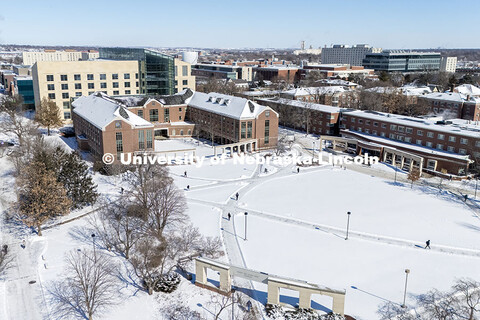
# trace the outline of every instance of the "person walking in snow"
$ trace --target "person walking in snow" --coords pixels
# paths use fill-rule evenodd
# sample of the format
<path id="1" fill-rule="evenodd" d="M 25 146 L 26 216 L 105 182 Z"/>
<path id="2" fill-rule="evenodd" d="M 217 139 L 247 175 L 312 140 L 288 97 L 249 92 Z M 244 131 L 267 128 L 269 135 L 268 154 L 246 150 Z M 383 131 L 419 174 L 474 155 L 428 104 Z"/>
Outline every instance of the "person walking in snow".
<path id="1" fill-rule="evenodd" d="M 301 168 L 297 167 L 297 175 L 299 173 L 300 169 Z"/>
<path id="2" fill-rule="evenodd" d="M 236 201 L 238 201 L 239 195 L 238 191 L 235 196 L 236 196 Z"/>
<path id="3" fill-rule="evenodd" d="M 187 186 L 187 191 L 189 191 L 190 190 L 190 186 L 188 184 Z"/>
<path id="4" fill-rule="evenodd" d="M 122 188 L 121 186 L 121 194 L 123 194 L 124 190 L 123 186 Z"/>
<path id="5" fill-rule="evenodd" d="M 187 171 L 184 172 L 184 177 L 187 177 Z"/>
<path id="6" fill-rule="evenodd" d="M 426 248 L 431 249 L 430 246 L 430 240 L 427 240 L 426 243 L 425 249 L 428 249 Z"/>
<path id="7" fill-rule="evenodd" d="M 465 203 L 468 199 L 468 195 L 466 193 L 464 196 L 464 201 Z"/>
<path id="8" fill-rule="evenodd" d="M 228 221 L 230 221 L 231 217 L 231 215 L 229 212 L 227 216 L 228 217 Z"/>

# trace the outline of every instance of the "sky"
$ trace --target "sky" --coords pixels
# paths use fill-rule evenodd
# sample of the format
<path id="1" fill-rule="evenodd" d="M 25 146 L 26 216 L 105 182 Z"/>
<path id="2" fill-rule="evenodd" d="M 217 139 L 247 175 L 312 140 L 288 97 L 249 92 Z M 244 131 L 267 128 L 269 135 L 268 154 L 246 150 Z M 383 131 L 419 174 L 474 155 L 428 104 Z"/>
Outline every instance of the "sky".
<path id="1" fill-rule="evenodd" d="M 366 44 L 387 49 L 432 48 L 480 48 L 478 20 L 480 1 L 476 0 L 455 1 L 451 0 L 362 0 L 222 0 L 129 0 L 84 0 L 80 1 L 66 0 L 0 0 L 0 44 L 111 46 L 176 47 L 227 48 L 298 48 L 302 40 L 314 48 L 340 44 Z"/>

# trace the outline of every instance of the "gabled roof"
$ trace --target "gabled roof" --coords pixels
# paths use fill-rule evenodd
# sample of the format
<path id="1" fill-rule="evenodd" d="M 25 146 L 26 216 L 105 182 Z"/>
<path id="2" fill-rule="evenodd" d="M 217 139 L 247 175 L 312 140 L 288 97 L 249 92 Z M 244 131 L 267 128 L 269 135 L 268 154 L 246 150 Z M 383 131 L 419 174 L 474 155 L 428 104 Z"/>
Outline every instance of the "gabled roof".
<path id="1" fill-rule="evenodd" d="M 146 128 L 154 126 L 149 122 L 129 111 L 127 109 L 124 105 L 102 93 L 98 92 L 88 96 L 81 96 L 72 103 L 74 113 L 88 121 L 98 128 L 104 130 L 107 125 L 116 120 L 123 120 L 135 128 L 142 127 Z"/>
<path id="2" fill-rule="evenodd" d="M 268 107 L 263 106 L 244 98 L 216 93 L 208 93 L 195 92 L 188 103 L 189 106 L 237 119 L 250 119 L 255 118 L 262 112 Z"/>
<path id="3" fill-rule="evenodd" d="M 477 87 L 470 84 L 464 84 L 459 86 L 454 89 L 455 92 L 461 93 L 465 95 L 476 96 L 480 96 L 480 88 Z"/>

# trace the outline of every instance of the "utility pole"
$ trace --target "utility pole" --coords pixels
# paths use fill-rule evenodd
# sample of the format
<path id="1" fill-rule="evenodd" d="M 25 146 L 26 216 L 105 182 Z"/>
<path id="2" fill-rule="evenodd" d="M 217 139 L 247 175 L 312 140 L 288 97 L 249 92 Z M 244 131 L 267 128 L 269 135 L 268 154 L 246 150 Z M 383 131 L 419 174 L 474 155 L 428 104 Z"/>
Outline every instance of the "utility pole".
<path id="1" fill-rule="evenodd" d="M 405 269 L 406 278 L 405 279 L 404 297 L 403 301 L 402 308 L 406 308 L 406 296 L 407 290 L 408 276 L 410 272 L 410 270 L 409 269 Z"/>
<path id="2" fill-rule="evenodd" d="M 245 219 L 245 242 L 247 239 L 247 220 L 248 212 L 246 212 L 244 213 Z"/>
<path id="3" fill-rule="evenodd" d="M 346 236 L 345 240 L 348 240 L 349 228 L 349 221 L 351 213 L 350 211 L 348 212 L 347 213 L 347 223 Z"/>

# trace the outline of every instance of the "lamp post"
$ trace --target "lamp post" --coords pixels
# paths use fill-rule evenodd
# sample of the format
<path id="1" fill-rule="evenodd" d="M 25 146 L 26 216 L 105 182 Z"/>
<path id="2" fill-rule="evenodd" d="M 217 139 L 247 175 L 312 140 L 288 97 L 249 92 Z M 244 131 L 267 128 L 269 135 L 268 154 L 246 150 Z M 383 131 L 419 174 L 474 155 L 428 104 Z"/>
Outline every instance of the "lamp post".
<path id="1" fill-rule="evenodd" d="M 246 212 L 244 213 L 245 219 L 245 242 L 247 239 L 247 220 L 248 212 Z"/>
<path id="2" fill-rule="evenodd" d="M 351 213 L 352 212 L 347 212 L 347 223 L 346 236 L 345 240 L 348 240 L 349 228 L 349 221 Z"/>
<path id="3" fill-rule="evenodd" d="M 235 301 L 234 298 L 235 298 L 234 293 L 235 293 L 235 289 L 233 289 L 231 290 L 232 304 L 232 320 L 236 319 L 234 317 L 234 305 Z"/>
<path id="4" fill-rule="evenodd" d="M 96 260 L 95 241 L 95 235 L 93 232 L 91 235 L 92 239 L 92 243 L 93 247 L 94 256 L 95 262 Z"/>
<path id="5" fill-rule="evenodd" d="M 404 297 L 403 301 L 402 308 L 406 308 L 406 299 L 407 287 L 408 279 L 408 275 L 410 272 L 410 270 L 409 269 L 405 269 L 406 278 L 405 279 Z"/>
<path id="6" fill-rule="evenodd" d="M 476 200 L 477 191 L 478 179 L 478 175 L 476 176 L 475 191 L 475 197 L 474 197 Z"/>

